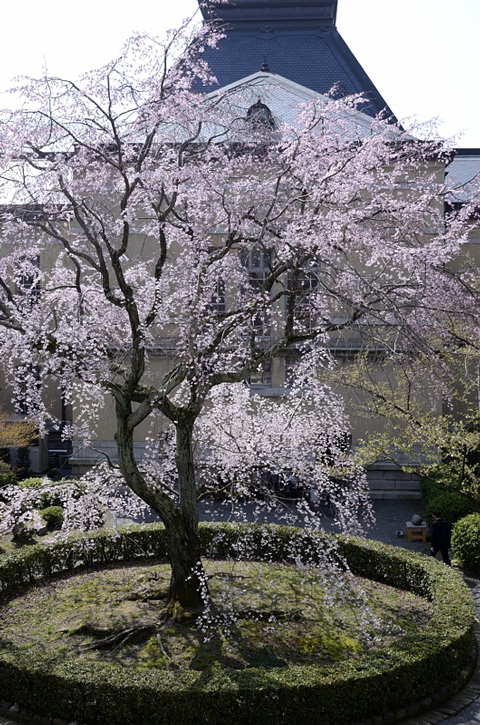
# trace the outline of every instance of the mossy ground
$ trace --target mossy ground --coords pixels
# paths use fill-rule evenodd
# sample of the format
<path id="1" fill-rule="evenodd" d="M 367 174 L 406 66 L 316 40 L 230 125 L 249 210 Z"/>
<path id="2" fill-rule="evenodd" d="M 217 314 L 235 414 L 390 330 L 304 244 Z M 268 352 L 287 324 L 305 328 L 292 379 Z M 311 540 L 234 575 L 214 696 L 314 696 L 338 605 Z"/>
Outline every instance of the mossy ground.
<path id="1" fill-rule="evenodd" d="M 366 580 L 360 582 L 364 595 L 344 596 L 340 587 L 334 599 L 318 571 L 278 564 L 206 561 L 206 571 L 214 608 L 209 616 L 192 621 L 161 621 L 160 614 L 164 606 L 169 580 L 168 564 L 125 565 L 53 579 L 11 601 L 0 609 L 0 646 L 21 650 L 39 648 L 57 658 L 111 661 L 126 667 L 136 667 L 208 669 L 219 666 L 240 669 L 252 666 L 281 667 L 307 663 L 328 664 L 374 647 L 387 646 L 394 639 L 425 625 L 430 616 L 430 605 L 424 600 L 409 593 Z"/>

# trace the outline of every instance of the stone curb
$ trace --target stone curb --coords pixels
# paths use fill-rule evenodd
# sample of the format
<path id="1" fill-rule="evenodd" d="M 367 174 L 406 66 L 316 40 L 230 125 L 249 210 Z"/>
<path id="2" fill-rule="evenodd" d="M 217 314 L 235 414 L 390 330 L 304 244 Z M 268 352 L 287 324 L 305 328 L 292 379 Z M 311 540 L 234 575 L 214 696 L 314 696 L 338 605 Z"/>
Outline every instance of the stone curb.
<path id="1" fill-rule="evenodd" d="M 455 693 L 452 697 L 440 704 L 436 704 L 434 708 L 423 713 L 420 717 L 411 719 L 404 721 L 404 725 L 433 725 L 446 720 L 461 713 L 466 708 L 480 698 L 480 657 L 478 657 L 480 645 L 480 621 L 477 616 L 475 624 L 475 634 L 477 645 L 477 658 L 470 676 L 466 678 L 464 686 Z"/>

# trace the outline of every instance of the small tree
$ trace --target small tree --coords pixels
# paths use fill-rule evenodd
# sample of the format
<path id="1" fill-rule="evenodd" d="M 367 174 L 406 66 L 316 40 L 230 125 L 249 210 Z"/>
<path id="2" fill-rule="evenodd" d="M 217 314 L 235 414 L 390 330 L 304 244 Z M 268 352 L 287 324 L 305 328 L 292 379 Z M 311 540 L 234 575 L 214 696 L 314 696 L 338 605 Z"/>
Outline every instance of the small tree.
<path id="1" fill-rule="evenodd" d="M 19 451 L 24 450 L 32 441 L 36 434 L 35 426 L 27 421 L 11 420 L 4 410 L 0 405 L 0 451 L 3 452 L 0 458 L 6 462 L 10 462 L 10 448 L 18 448 Z"/>
<path id="2" fill-rule="evenodd" d="M 28 447 L 23 446 L 18 449 L 16 457 L 15 465 L 15 469 L 18 477 L 22 479 L 27 477 L 29 473 L 31 464 L 30 459 L 30 455 Z"/>
<path id="3" fill-rule="evenodd" d="M 446 155 L 438 142 L 420 142 L 401 129 L 375 119 L 367 129 L 357 110 L 358 98 L 316 100 L 301 109 L 293 126 L 252 123 L 240 96 L 208 96 L 193 89 L 211 80 L 198 51 L 217 40 L 215 30 L 203 25 L 192 38 L 181 29 L 165 42 L 134 36 L 115 61 L 75 82 L 56 78 L 29 80 L 20 88 L 26 105 L 2 116 L 1 184 L 11 203 L 3 208 L 0 268 L 0 323 L 3 328 L 1 352 L 15 395 L 39 422 L 47 415 L 44 394 L 45 381 L 55 379 L 66 401 L 81 411 L 69 434 L 89 438 L 88 425 L 103 394 L 113 400 L 119 468 L 129 488 L 158 513 L 166 526 L 172 570 L 169 600 L 191 610 L 204 606 L 197 503 L 198 494 L 194 445 L 196 427 L 209 426 L 212 456 L 219 467 L 239 471 L 241 458 L 222 453 L 217 444 L 230 435 L 224 426 L 217 434 L 208 419 L 210 402 L 225 394 L 231 406 L 264 409 L 262 401 L 250 400 L 243 386 L 219 393 L 219 386 L 237 386 L 280 355 L 308 359 L 312 390 L 317 367 L 332 365 L 328 347 L 342 336 L 353 346 L 365 339 L 393 354 L 425 346 L 433 331 L 446 336 L 445 315 L 459 312 L 464 294 L 444 269 L 465 238 L 465 211 L 443 218 L 443 183 L 437 179 Z M 330 481 L 325 468 L 351 466 L 327 429 L 338 419 L 338 399 L 324 390 L 313 402 L 326 428 L 315 455 L 301 446 L 296 450 L 280 432 L 286 414 L 271 417 L 278 445 L 265 463 L 308 472 L 320 487 Z M 141 425 L 161 414 L 174 428 L 174 476 L 165 478 L 135 456 L 134 435 Z M 163 351 L 169 368 L 161 372 L 154 366 L 155 355 Z M 343 498 L 344 507 L 359 501 L 358 493 Z M 299 373 L 305 391 L 309 382 Z"/>
<path id="4" fill-rule="evenodd" d="M 480 438 L 478 404 L 478 380 L 472 360 L 478 357 L 478 330 L 474 319 L 478 298 L 475 282 L 470 281 L 469 313 L 464 316 L 462 334 L 455 345 L 453 333 L 447 349 L 434 340 L 425 340 L 436 346 L 434 355 L 417 349 L 407 360 L 401 355 L 376 355 L 375 367 L 372 363 L 373 355 L 367 351 L 357 354 L 354 362 L 347 368 L 326 371 L 330 384 L 339 383 L 347 390 L 358 413 L 367 420 L 375 417 L 383 422 L 382 430 L 369 432 L 367 427 L 357 455 L 364 465 L 380 459 L 390 459 L 409 472 L 415 471 L 426 478 L 430 478 L 477 501 L 480 491 Z M 464 274 L 463 279 L 466 284 L 471 272 Z M 457 336 L 459 331 L 459 319 L 455 323 Z M 458 275 L 459 259 L 456 263 Z"/>

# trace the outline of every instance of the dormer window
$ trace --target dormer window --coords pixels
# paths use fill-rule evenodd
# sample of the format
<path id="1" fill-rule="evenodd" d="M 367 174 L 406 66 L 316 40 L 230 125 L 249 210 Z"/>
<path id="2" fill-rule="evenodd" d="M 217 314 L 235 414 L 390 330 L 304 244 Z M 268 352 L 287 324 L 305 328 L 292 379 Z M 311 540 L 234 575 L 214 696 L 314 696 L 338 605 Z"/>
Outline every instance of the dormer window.
<path id="1" fill-rule="evenodd" d="M 246 120 L 254 126 L 273 130 L 275 127 L 275 121 L 272 113 L 266 104 L 262 103 L 259 97 L 256 103 L 249 107 L 247 111 Z"/>

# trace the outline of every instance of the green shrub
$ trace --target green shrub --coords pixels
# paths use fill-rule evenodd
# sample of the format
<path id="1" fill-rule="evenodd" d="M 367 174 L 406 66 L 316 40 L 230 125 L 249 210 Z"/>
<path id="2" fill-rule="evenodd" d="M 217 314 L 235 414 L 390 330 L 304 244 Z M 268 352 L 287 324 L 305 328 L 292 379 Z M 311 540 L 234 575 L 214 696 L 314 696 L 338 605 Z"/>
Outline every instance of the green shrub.
<path id="1" fill-rule="evenodd" d="M 64 517 L 63 510 L 61 506 L 50 506 L 40 510 L 42 517 L 49 528 L 60 528 L 63 522 Z"/>
<path id="2" fill-rule="evenodd" d="M 445 490 L 445 485 L 441 484 L 437 481 L 430 478 L 422 478 L 421 483 L 421 488 L 422 498 L 424 501 L 432 498 Z"/>
<path id="3" fill-rule="evenodd" d="M 444 688 L 444 697 L 469 661 L 473 639 L 474 612 L 470 593 L 457 572 L 433 560 L 405 550 L 353 537 L 336 537 L 285 527 L 220 524 L 201 524 L 200 533 L 204 555 L 217 557 L 236 556 L 240 539 L 247 539 L 250 558 L 284 559 L 311 558 L 325 536 L 330 546 L 337 541 L 339 566 L 345 557 L 354 573 L 415 592 L 432 602 L 433 615 L 422 631 L 406 635 L 386 647 L 352 657 L 333 666 L 312 665 L 270 669 L 261 666 L 227 671 L 219 665 L 206 674 L 192 670 L 147 670 L 97 662 L 93 666 L 70 659 L 50 661 L 41 653 L 0 648 L 0 690 L 2 697 L 27 705 L 39 713 L 90 723 L 107 722 L 111 725 L 150 725 L 154 722 L 168 722 L 174 725 L 222 724 L 234 716 L 239 725 L 277 725 L 282 722 L 320 722 L 326 725 L 347 725 L 430 696 Z M 36 545 L 0 558 L 0 598 L 6 599 L 44 575 L 119 560 L 167 556 L 167 539 L 163 525 L 123 528 L 117 534 L 103 530 L 45 546 Z"/>
<path id="4" fill-rule="evenodd" d="M 452 549 L 457 560 L 463 565 L 480 573 L 480 513 L 473 513 L 456 522 L 452 534 Z"/>
<path id="5" fill-rule="evenodd" d="M 455 524 L 459 520 L 468 515 L 476 511 L 476 507 L 472 502 L 460 494 L 455 492 L 445 492 L 431 499 L 428 504 L 424 507 L 428 522 L 432 521 L 432 512 L 436 510 L 440 511 L 443 519 L 451 525 Z"/>
<path id="6" fill-rule="evenodd" d="M 26 477 L 18 483 L 21 488 L 32 488 L 30 489 L 39 488 L 44 482 L 46 477 Z"/>
<path id="7" fill-rule="evenodd" d="M 19 482 L 19 486 L 22 488 L 35 489 L 42 487 L 47 479 L 50 486 L 61 485 L 64 481 L 53 481 L 49 480 L 44 477 L 30 477 L 24 479 Z M 39 505 L 40 509 L 45 509 L 49 507 L 54 507 L 61 506 L 62 502 L 59 496 L 52 492 L 44 492 L 41 497 Z"/>
<path id="8" fill-rule="evenodd" d="M 432 512 L 436 510 L 440 511 L 443 519 L 453 526 L 455 522 L 472 513 L 478 510 L 476 503 L 457 491 L 450 490 L 443 484 L 432 481 L 422 481 L 423 516 L 426 522 L 430 524 L 432 520 Z"/>

